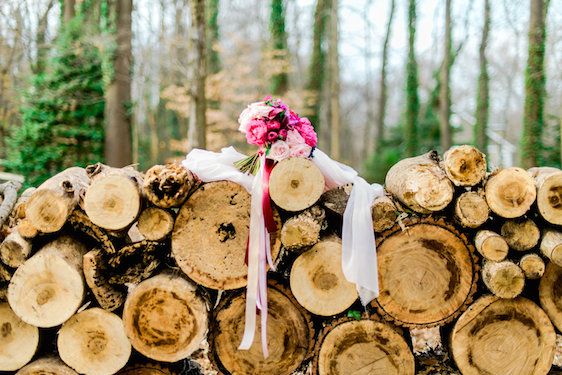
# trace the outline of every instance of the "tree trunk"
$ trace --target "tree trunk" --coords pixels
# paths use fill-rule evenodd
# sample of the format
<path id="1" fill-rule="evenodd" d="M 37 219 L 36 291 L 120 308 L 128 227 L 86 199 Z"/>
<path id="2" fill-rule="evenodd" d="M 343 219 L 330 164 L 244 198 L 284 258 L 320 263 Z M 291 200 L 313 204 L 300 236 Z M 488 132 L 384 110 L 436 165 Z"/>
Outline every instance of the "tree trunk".
<path id="1" fill-rule="evenodd" d="M 63 3 L 63 18 L 64 24 L 68 24 L 75 16 L 76 14 L 76 1 L 74 0 L 64 0 Z"/>
<path id="2" fill-rule="evenodd" d="M 47 357 L 38 359 L 21 369 L 17 374 L 20 375 L 49 375 L 53 374 L 60 375 L 79 375 L 74 370 L 67 366 L 58 358 L 51 357 Z"/>
<path id="3" fill-rule="evenodd" d="M 532 168 L 528 171 L 535 180 L 537 189 L 537 202 L 538 210 L 543 219 L 552 224 L 558 225 L 562 225 L 562 172 L 560 169 L 547 167 L 542 167 L 538 168 Z"/>
<path id="4" fill-rule="evenodd" d="M 521 268 L 516 264 L 507 260 L 505 261 L 497 262 L 489 261 L 485 262 L 482 271 L 482 279 L 488 290 L 498 297 L 507 299 L 514 298 L 520 295 L 523 290 L 525 283 L 525 277 Z"/>
<path id="5" fill-rule="evenodd" d="M 116 33 L 115 37 L 116 47 L 112 56 L 113 70 L 110 82 L 106 89 L 105 116 L 106 120 L 105 137 L 105 161 L 109 166 L 121 167 L 132 164 L 132 141 L 130 107 L 131 103 L 131 80 L 132 48 L 131 44 L 132 34 L 132 0 L 113 0 L 111 10 L 114 15 Z"/>
<path id="6" fill-rule="evenodd" d="M 0 303 L 0 371 L 14 371 L 19 369 L 31 360 L 37 350 L 39 342 L 39 331 L 37 327 L 28 324 L 24 322 L 13 312 L 8 303 Z"/>
<path id="7" fill-rule="evenodd" d="M 440 142 L 442 151 L 448 150 L 452 144 L 452 131 L 450 123 L 451 106 L 450 89 L 450 74 L 452 63 L 452 27 L 451 12 L 452 0 L 445 0 L 445 24 L 444 47 L 444 57 L 441 65 L 440 78 L 439 107 L 440 131 Z"/>
<path id="8" fill-rule="evenodd" d="M 140 214 L 137 225 L 140 232 L 146 240 L 155 241 L 162 241 L 171 234 L 174 224 L 174 218 L 170 212 L 160 208 L 154 207 L 148 207 Z"/>
<path id="9" fill-rule="evenodd" d="M 465 192 L 458 196 L 455 203 L 454 215 L 456 220 L 462 227 L 469 228 L 478 228 L 488 221 L 490 210 L 486 201 L 482 194 L 472 191 L 468 192 Z"/>
<path id="10" fill-rule="evenodd" d="M 158 207 L 164 208 L 179 207 L 182 205 L 197 183 L 196 177 L 188 170 L 179 164 L 169 164 L 167 165 L 156 165 L 150 168 L 145 174 L 143 186 L 143 193 L 150 202 Z"/>
<path id="11" fill-rule="evenodd" d="M 36 41 L 37 55 L 34 63 L 33 70 L 34 74 L 41 74 L 45 72 L 45 68 L 46 56 L 48 52 L 48 47 L 46 44 L 46 33 L 49 27 L 49 14 L 55 3 L 55 0 L 49 0 L 47 7 L 44 12 L 39 19 L 37 27 L 36 36 Z"/>
<path id="12" fill-rule="evenodd" d="M 220 40 L 219 23 L 218 23 L 220 4 L 220 0 L 209 0 L 207 8 L 207 27 L 208 33 L 207 44 L 208 66 L 208 74 L 217 74 L 221 69 L 221 64 L 218 46 Z"/>
<path id="13" fill-rule="evenodd" d="M 542 258 L 538 254 L 532 253 L 531 254 L 527 254 L 523 256 L 520 260 L 518 265 L 522 269 L 524 273 L 526 278 L 532 280 L 536 279 L 540 279 L 544 274 L 546 265 Z"/>
<path id="14" fill-rule="evenodd" d="M 330 89 L 330 146 L 331 156 L 337 160 L 341 159 L 340 141 L 342 136 L 341 131 L 340 100 L 340 79 L 339 56 L 338 11 L 339 4 L 338 0 L 330 0 L 331 4 L 330 13 L 329 41 L 328 60 L 328 65 Z"/>
<path id="15" fill-rule="evenodd" d="M 444 159 L 442 165 L 450 180 L 457 186 L 474 186 L 480 183 L 485 178 L 487 170 L 486 156 L 475 147 L 467 145 L 453 147 L 447 150 L 444 155 Z"/>
<path id="16" fill-rule="evenodd" d="M 453 357 L 462 374 L 468 375 L 487 374 L 522 374 L 537 375 L 546 374 L 552 365 L 552 361 L 556 344 L 556 334 L 545 313 L 531 301 L 524 298 L 510 299 L 503 299 L 493 296 L 484 296 L 475 302 L 459 319 L 454 326 L 451 336 L 451 345 Z"/>
<path id="17" fill-rule="evenodd" d="M 488 179 L 485 185 L 485 196 L 491 210 L 496 214 L 504 218 L 516 218 L 525 214 L 534 202 L 536 198 L 536 190 L 534 181 L 530 175 L 524 169 L 514 167 L 499 170 L 492 174 Z"/>
<path id="18" fill-rule="evenodd" d="M 488 128 L 490 100 L 489 93 L 489 85 L 488 62 L 486 54 L 488 43 L 490 29 L 491 19 L 490 0 L 484 0 L 484 16 L 482 34 L 479 50 L 479 72 L 477 92 L 476 115 L 476 120 L 474 130 L 474 142 L 477 148 L 486 154 L 488 151 L 488 143 L 487 130 Z"/>
<path id="19" fill-rule="evenodd" d="M 503 223 L 501 230 L 501 234 L 511 248 L 518 251 L 526 251 L 530 250 L 536 246 L 540 239 L 540 231 L 536 223 L 530 219 L 523 220 L 509 220 Z"/>
<path id="20" fill-rule="evenodd" d="M 416 60 L 415 47 L 416 19 L 416 0 L 408 0 L 408 57 L 406 69 L 406 114 L 404 134 L 406 149 L 406 156 L 414 156 L 418 151 L 418 118 L 419 114 L 418 77 L 418 68 Z"/>
<path id="21" fill-rule="evenodd" d="M 206 75 L 206 41 L 205 0 L 190 0 L 192 27 L 191 33 L 193 49 L 192 72 L 192 82 L 193 88 L 190 93 L 192 99 L 190 121 L 189 127 L 192 135 L 190 147 L 206 149 L 206 95 L 205 91 Z"/>
<path id="22" fill-rule="evenodd" d="M 528 39 L 528 57 L 525 75 L 525 97 L 523 127 L 521 138 L 521 164 L 525 169 L 539 165 L 544 146 L 541 137 L 544 124 L 544 114 L 545 88 L 546 82 L 544 61 L 545 55 L 546 25 L 546 15 L 548 2 L 544 0 L 530 0 L 530 15 Z"/>
<path id="23" fill-rule="evenodd" d="M 485 259 L 496 262 L 503 261 L 507 256 L 509 251 L 509 247 L 507 243 L 503 237 L 492 231 L 488 230 L 481 230 L 476 233 L 474 240 L 475 246 L 477 250 Z"/>
<path id="24" fill-rule="evenodd" d="M 128 294 L 123 313 L 123 320 L 127 334 L 134 348 L 144 356 L 154 360 L 166 362 L 175 362 L 186 358 L 198 348 L 205 335 L 208 323 L 208 314 L 205 302 L 197 293 L 194 285 L 181 277 L 170 274 L 161 274 L 144 281 Z"/>
<path id="25" fill-rule="evenodd" d="M 550 262 L 546 267 L 545 273 L 541 279 L 539 289 L 539 297 L 541 306 L 548 316 L 554 325 L 559 331 L 562 330 L 562 306 L 560 303 L 560 299 L 562 288 L 562 267 Z"/>
<path id="26" fill-rule="evenodd" d="M 283 3 L 283 0 L 271 0 L 270 23 L 271 42 L 272 48 L 271 52 L 273 60 L 272 62 L 275 67 L 275 74 L 272 75 L 270 85 L 270 91 L 272 95 L 280 96 L 285 94 L 288 89 L 289 79 L 286 65 L 289 59 L 288 53 L 287 36 L 285 29 L 285 11 Z"/>

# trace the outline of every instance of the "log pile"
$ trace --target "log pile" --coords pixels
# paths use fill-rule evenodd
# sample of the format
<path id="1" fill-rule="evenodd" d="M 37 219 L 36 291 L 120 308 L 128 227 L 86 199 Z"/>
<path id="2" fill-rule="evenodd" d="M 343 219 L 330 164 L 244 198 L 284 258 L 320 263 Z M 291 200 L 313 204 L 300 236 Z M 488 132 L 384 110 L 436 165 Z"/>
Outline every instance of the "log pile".
<path id="1" fill-rule="evenodd" d="M 244 328 L 247 274 L 246 255 L 249 231 L 251 197 L 244 187 L 229 181 L 204 182 L 179 164 L 156 165 L 143 174 L 131 167 L 113 168 L 101 164 L 67 169 L 17 197 L 18 184 L 0 186 L 0 371 L 22 374 L 381 374 L 547 374 L 562 363 L 562 170 L 544 167 L 525 170 L 514 167 L 487 172 L 486 156 L 472 146 L 457 146 L 440 156 L 433 152 L 399 161 L 386 175 L 385 194 L 373 200 L 372 223 L 377 245 L 380 296 L 365 307 L 360 304 L 355 285 L 346 280 L 342 267 L 342 222 L 352 185 L 326 190 L 323 175 L 311 160 L 289 158 L 276 164 L 269 179 L 277 231 L 270 236 L 274 269 L 269 270 L 267 332 L 269 357 L 263 358 L 259 326 L 251 350 L 238 351 Z"/>

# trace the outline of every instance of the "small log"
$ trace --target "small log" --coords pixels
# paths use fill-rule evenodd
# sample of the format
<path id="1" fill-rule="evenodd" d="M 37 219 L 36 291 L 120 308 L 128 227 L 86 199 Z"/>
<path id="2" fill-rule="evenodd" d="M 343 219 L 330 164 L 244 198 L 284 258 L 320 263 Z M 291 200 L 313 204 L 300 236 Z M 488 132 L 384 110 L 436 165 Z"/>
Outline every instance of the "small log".
<path id="1" fill-rule="evenodd" d="M 450 345 L 452 350 L 453 357 L 462 374 L 468 375 L 491 374 L 509 374 L 542 375 L 547 374 L 551 366 L 556 344 L 556 335 L 552 326 L 546 315 L 539 307 L 529 300 L 520 297 L 515 299 L 503 299 L 493 296 L 484 296 L 475 302 L 456 322 L 451 335 Z"/>
<path id="2" fill-rule="evenodd" d="M 545 271 L 546 266 L 542 258 L 538 254 L 532 253 L 531 254 L 527 254 L 522 257 L 519 262 L 519 266 L 523 271 L 527 279 L 538 279 L 542 277 Z"/>
<path id="3" fill-rule="evenodd" d="M 85 246 L 71 237 L 63 236 L 47 244 L 17 269 L 10 281 L 8 292 L 8 300 L 15 313 L 24 321 L 35 326 L 47 328 L 62 324 L 74 314 L 81 304 L 84 294 L 84 283 L 82 271 L 82 258 L 85 252 Z"/>
<path id="4" fill-rule="evenodd" d="M 404 231 L 399 224 L 377 238 L 377 250 L 380 294 L 376 302 L 376 307 L 383 317 L 410 328 L 422 328 L 445 324 L 453 319 L 468 306 L 476 289 L 476 283 L 478 276 L 478 268 L 472 245 L 450 225 L 442 220 L 426 219 L 404 221 Z"/>
<path id="5" fill-rule="evenodd" d="M 102 250 L 96 249 L 85 254 L 83 258 L 83 269 L 86 282 L 100 306 L 104 309 L 110 311 L 116 310 L 118 308 L 124 303 L 126 296 L 124 291 L 120 288 L 109 283 L 104 271 L 105 265 L 102 256 Z"/>
<path id="6" fill-rule="evenodd" d="M 551 262 L 547 264 L 545 273 L 541 279 L 539 287 L 539 297 L 541 306 L 549 317 L 551 321 L 558 330 L 562 332 L 562 305 L 561 301 L 562 289 L 562 268 Z"/>
<path id="7" fill-rule="evenodd" d="M 490 211 L 487 203 L 484 197 L 480 194 L 474 191 L 470 191 L 461 194 L 456 200 L 454 213 L 456 221 L 463 227 L 470 228 L 477 228 L 483 225 L 488 220 Z"/>
<path id="8" fill-rule="evenodd" d="M 520 168 L 514 167 L 499 170 L 491 174 L 485 185 L 485 196 L 490 209 L 496 214 L 504 218 L 516 218 L 524 215 L 530 208 L 536 198 L 536 189 L 534 180 L 528 172 Z"/>
<path id="9" fill-rule="evenodd" d="M 20 220 L 17 226 L 17 230 L 22 237 L 29 240 L 35 238 L 39 233 L 38 229 L 33 226 L 29 220 L 29 219 L 25 218 L 25 219 Z"/>
<path id="10" fill-rule="evenodd" d="M 125 329 L 133 347 L 144 356 L 156 360 L 166 362 L 175 362 L 185 358 L 197 350 L 206 333 L 208 317 L 207 308 L 203 299 L 197 294 L 195 285 L 180 277 L 168 274 L 160 274 L 144 281 L 131 291 L 128 296 L 124 307 L 123 318 Z"/>
<path id="11" fill-rule="evenodd" d="M 17 192 L 21 187 L 21 183 L 13 181 L 9 181 L 0 185 L 0 194 L 2 197 L 2 201 L 0 201 L 0 227 L 2 227 L 7 220 L 11 213 L 17 201 Z"/>
<path id="12" fill-rule="evenodd" d="M 29 362 L 34 355 L 38 347 L 39 341 L 39 332 L 38 328 L 24 322 L 15 314 L 7 303 L 0 303 L 0 371 L 14 371 L 19 369 Z"/>
<path id="13" fill-rule="evenodd" d="M 78 203 L 88 185 L 88 179 L 85 169 L 77 167 L 72 167 L 52 177 L 39 186 L 29 199 L 26 204 L 25 216 L 36 229 L 44 233 L 52 233 L 60 230 Z"/>
<path id="14" fill-rule="evenodd" d="M 171 213 L 163 209 L 155 207 L 149 207 L 142 211 L 141 215 L 139 217 L 137 225 L 139 232 L 143 235 L 146 240 L 159 241 L 164 239 L 172 232 L 174 224 L 174 218 Z"/>
<path id="15" fill-rule="evenodd" d="M 141 189 L 143 181 L 142 174 L 131 167 L 117 168 L 113 168 L 99 163 L 87 167 L 86 170 L 91 181 L 84 198 L 84 210 L 87 215 L 94 224 L 105 229 L 116 231 L 121 231 L 129 227 L 137 218 L 140 212 L 141 206 Z"/>
<path id="16" fill-rule="evenodd" d="M 358 320 L 343 319 L 331 324 L 325 328 L 316 345 L 316 352 L 313 365 L 315 374 L 322 375 L 369 374 L 388 374 L 415 375 L 415 361 L 411 351 L 403 337 L 391 326 L 386 323 L 368 319 Z"/>
<path id="17" fill-rule="evenodd" d="M 556 264 L 562 267 L 562 232 L 555 230 L 545 230 L 540 244 L 540 249 L 542 254 Z"/>
<path id="18" fill-rule="evenodd" d="M 341 242 L 335 238 L 321 241 L 299 256 L 292 265 L 290 276 L 291 291 L 301 306 L 314 314 L 322 316 L 330 316 L 338 314 L 346 310 L 356 301 L 358 296 L 355 285 L 346 280 L 342 270 L 342 251 Z"/>
<path id="19" fill-rule="evenodd" d="M 181 375 L 173 371 L 169 368 L 156 363 L 145 363 L 143 364 L 136 364 L 130 365 L 125 368 L 117 373 L 120 375 Z"/>
<path id="20" fill-rule="evenodd" d="M 373 230 L 378 233 L 391 228 L 396 222 L 398 215 L 398 209 L 393 200 L 389 196 L 385 195 L 380 197 L 375 198 L 373 202 L 372 210 Z"/>
<path id="21" fill-rule="evenodd" d="M 314 332 L 310 318 L 307 312 L 299 306 L 288 290 L 274 283 L 270 282 L 267 293 L 268 305 L 267 340 L 269 352 L 269 356 L 264 358 L 261 346 L 261 330 L 259 322 L 253 344 L 249 350 L 238 350 L 244 330 L 245 312 L 245 293 L 240 291 L 221 302 L 215 311 L 215 322 L 209 334 L 211 359 L 219 369 L 224 369 L 229 374 L 258 374 L 287 375 L 291 374 L 306 360 L 311 357 L 314 340 Z"/>
<path id="22" fill-rule="evenodd" d="M 127 233 L 127 242 L 131 243 L 138 242 L 145 240 L 145 238 L 140 232 L 138 228 L 138 222 L 137 222 L 130 227 Z"/>
<path id="23" fill-rule="evenodd" d="M 529 168 L 529 172 L 535 180 L 537 191 L 537 205 L 539 213 L 544 219 L 552 224 L 558 225 L 562 225 L 562 171 L 556 168 L 544 167 Z"/>
<path id="24" fill-rule="evenodd" d="M 219 181 L 205 184 L 195 191 L 181 208 L 175 222 L 171 245 L 172 249 L 172 254 L 180 268 L 195 282 L 209 288 L 226 290 L 244 287 L 247 283 L 247 268 L 245 261 L 248 240 L 250 216 L 250 194 L 240 185 L 227 181 Z M 277 257 L 280 247 L 280 242 L 277 232 L 271 234 L 271 250 L 273 258 Z M 205 247 L 201 248 L 202 243 Z"/>
<path id="25" fill-rule="evenodd" d="M 64 362 L 79 373 L 98 375 L 113 374 L 125 366 L 131 354 L 131 345 L 126 335 L 122 320 L 119 316 L 99 308 L 92 308 L 80 312 L 64 323 L 58 334 L 57 344 L 59 355 Z"/>
<path id="26" fill-rule="evenodd" d="M 160 260 L 152 254 L 146 254 L 141 258 L 132 263 L 127 261 L 127 264 L 116 269 L 112 270 L 108 279 L 109 283 L 114 285 L 137 284 L 151 277 L 156 271 L 160 265 Z"/>
<path id="27" fill-rule="evenodd" d="M 280 236 L 281 242 L 285 248 L 292 250 L 311 246 L 315 244 L 319 241 L 321 231 L 325 225 L 325 219 L 326 217 L 324 209 L 319 206 L 314 206 L 296 216 L 289 218 L 283 225 Z"/>
<path id="28" fill-rule="evenodd" d="M 16 375 L 79 375 L 74 370 L 67 366 L 58 358 L 50 357 L 46 357 L 34 361 L 23 368 L 16 373 Z"/>
<path id="29" fill-rule="evenodd" d="M 487 169 L 486 159 L 485 155 L 473 146 L 467 145 L 451 147 L 444 155 L 444 159 L 442 164 L 445 171 L 450 180 L 457 186 L 473 186 L 478 184 L 485 178 Z"/>
<path id="30" fill-rule="evenodd" d="M 81 232 L 87 235 L 91 238 L 95 240 L 104 251 L 104 252 L 108 254 L 112 254 L 116 253 L 115 248 L 111 240 L 106 231 L 94 224 L 85 213 L 81 210 L 77 209 L 70 215 L 68 221 L 71 226 L 76 230 Z"/>
<path id="31" fill-rule="evenodd" d="M 437 352 L 443 352 L 443 347 L 441 338 L 440 327 L 436 326 L 437 327 L 425 328 L 419 329 L 413 328 L 409 330 L 412 342 L 412 346 L 414 355 L 420 355 Z"/>
<path id="32" fill-rule="evenodd" d="M 0 260 L 9 267 L 16 268 L 23 264 L 29 256 L 31 252 L 31 243 L 21 236 L 16 228 L 8 235 L 0 245 Z"/>
<path id="33" fill-rule="evenodd" d="M 529 219 L 523 220 L 509 220 L 504 223 L 501 228 L 501 234 L 511 248 L 518 251 L 527 251 L 535 247 L 538 243 L 540 239 L 540 230 L 533 220 Z"/>
<path id="34" fill-rule="evenodd" d="M 305 158 L 300 158 L 288 158 L 278 163 L 273 169 L 270 176 L 269 187 L 270 196 L 274 203 L 279 207 L 287 211 L 301 211 L 311 206 L 318 201 L 324 190 L 325 181 L 323 175 L 318 167 L 311 161 Z"/>
<path id="35" fill-rule="evenodd" d="M 152 167 L 147 171 L 144 179 L 143 188 L 144 194 L 149 201 L 156 206 L 161 208 L 180 207 L 185 201 L 192 190 L 193 190 L 197 183 L 195 176 L 188 170 L 179 164 L 169 164 L 165 165 L 156 165 Z"/>
<path id="36" fill-rule="evenodd" d="M 488 230 L 481 230 L 476 233 L 474 241 L 477 251 L 485 258 L 491 261 L 501 261 L 505 259 L 508 255 L 509 247 L 506 241 L 503 237 L 496 233 L 492 231 Z"/>
<path id="37" fill-rule="evenodd" d="M 335 188 L 331 189 L 323 193 L 320 199 L 321 204 L 329 211 L 337 215 L 342 216 L 344 214 L 347 204 L 350 195 L 354 184 L 346 184 Z"/>
<path id="38" fill-rule="evenodd" d="M 432 151 L 426 154 L 415 157 L 404 159 L 400 161 L 390 168 L 386 176 L 385 185 L 386 189 L 401 202 L 411 209 L 419 213 L 426 214 L 444 209 L 452 201 L 454 192 L 453 185 L 439 165 L 439 157 L 436 151 Z"/>
<path id="39" fill-rule="evenodd" d="M 8 227 L 13 228 L 17 226 L 21 220 L 25 219 L 26 203 L 37 188 L 31 187 L 25 190 L 17 199 L 17 201 L 10 215 L 8 222 Z"/>
<path id="40" fill-rule="evenodd" d="M 487 288 L 495 295 L 501 298 L 511 299 L 520 295 L 523 290 L 525 283 L 525 276 L 521 268 L 516 264 L 511 261 L 505 260 L 507 261 L 495 262 L 488 261 L 484 263 L 482 270 L 482 279 Z"/>

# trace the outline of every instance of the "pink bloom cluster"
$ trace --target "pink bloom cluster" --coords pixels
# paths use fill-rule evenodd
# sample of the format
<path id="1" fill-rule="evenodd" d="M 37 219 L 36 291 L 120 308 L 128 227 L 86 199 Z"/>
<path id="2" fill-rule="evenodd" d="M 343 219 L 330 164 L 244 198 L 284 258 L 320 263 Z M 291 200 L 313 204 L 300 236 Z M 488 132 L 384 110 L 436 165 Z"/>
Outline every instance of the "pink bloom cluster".
<path id="1" fill-rule="evenodd" d="M 262 101 L 250 104 L 241 114 L 239 118 L 239 130 L 246 134 L 247 143 L 253 144 L 265 149 L 269 158 L 279 161 L 290 156 L 297 157 L 310 157 L 317 143 L 317 136 L 312 125 L 308 119 L 300 117 L 290 109 L 280 100 L 267 97 Z"/>

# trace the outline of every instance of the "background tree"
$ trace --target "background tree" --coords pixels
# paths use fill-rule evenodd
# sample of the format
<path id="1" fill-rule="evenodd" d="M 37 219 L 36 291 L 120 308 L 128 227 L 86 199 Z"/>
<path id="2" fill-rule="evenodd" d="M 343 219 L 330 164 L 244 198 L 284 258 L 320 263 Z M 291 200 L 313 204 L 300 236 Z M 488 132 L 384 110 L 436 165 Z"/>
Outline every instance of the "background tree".
<path id="1" fill-rule="evenodd" d="M 407 157 L 417 154 L 418 142 L 418 117 L 419 113 L 418 78 L 418 68 L 416 58 L 415 44 L 416 24 L 416 0 L 408 0 L 408 56 L 406 68 L 406 107 L 404 136 L 405 138 L 405 149 Z"/>
<path id="2" fill-rule="evenodd" d="M 330 103 L 329 107 L 330 129 L 329 139 L 330 141 L 330 151 L 333 157 L 337 160 L 341 160 L 341 155 L 340 140 L 342 136 L 340 109 L 340 74 L 339 57 L 338 12 L 338 0 L 331 0 L 330 23 L 330 32 L 328 56 L 329 86 Z"/>
<path id="3" fill-rule="evenodd" d="M 192 27 L 191 35 L 192 41 L 192 53 L 194 57 L 192 64 L 193 73 L 191 78 L 193 79 L 191 94 L 192 102 L 189 128 L 191 135 L 187 137 L 191 140 L 191 147 L 206 148 L 206 131 L 206 96 L 205 92 L 206 74 L 206 33 L 205 10 L 205 0 L 190 0 Z"/>
<path id="4" fill-rule="evenodd" d="M 219 56 L 218 44 L 220 39 L 219 24 L 218 20 L 219 18 L 219 12 L 220 0 L 208 0 L 207 7 L 207 44 L 208 66 L 208 74 L 217 74 L 221 69 L 220 54 Z"/>
<path id="5" fill-rule="evenodd" d="M 451 12 L 452 0 L 445 0 L 445 26 L 443 57 L 440 74 L 439 110 L 440 130 L 440 140 L 441 150 L 445 151 L 451 147 L 452 143 L 452 133 L 450 121 L 451 109 L 450 84 L 450 75 L 452 63 L 452 27 Z"/>
<path id="6" fill-rule="evenodd" d="M 273 66 L 267 68 L 273 70 L 271 77 L 270 90 L 270 94 L 278 96 L 283 95 L 288 89 L 289 79 L 287 71 L 286 64 L 288 58 L 287 35 L 285 28 L 285 11 L 283 3 L 283 0 L 271 0 L 270 25 L 270 30 L 272 43 L 272 59 Z"/>
<path id="7" fill-rule="evenodd" d="M 484 0 L 484 10 L 482 35 L 479 50 L 479 72 L 476 105 L 476 120 L 474 130 L 474 142 L 476 146 L 485 153 L 487 153 L 488 143 L 487 130 L 488 126 L 490 101 L 489 92 L 489 84 L 488 61 L 486 54 L 489 37 L 491 19 L 490 0 Z"/>

